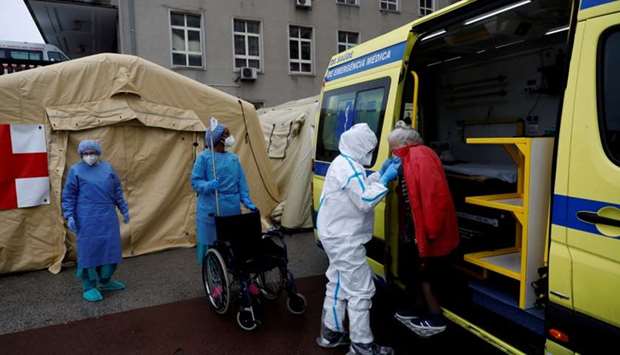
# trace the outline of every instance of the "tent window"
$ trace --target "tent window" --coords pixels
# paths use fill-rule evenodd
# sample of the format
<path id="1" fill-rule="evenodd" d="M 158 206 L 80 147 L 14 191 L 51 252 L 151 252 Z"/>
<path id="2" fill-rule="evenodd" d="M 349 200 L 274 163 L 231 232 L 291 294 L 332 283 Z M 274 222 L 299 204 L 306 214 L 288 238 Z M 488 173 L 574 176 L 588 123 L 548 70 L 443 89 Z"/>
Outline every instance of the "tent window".
<path id="1" fill-rule="evenodd" d="M 367 123 L 377 136 L 380 138 L 390 81 L 388 77 L 364 83 L 326 92 L 325 91 L 320 113 L 316 160 L 330 162 L 339 154 L 338 147 L 339 139 L 341 134 L 355 124 L 360 123 Z M 376 157 L 376 150 L 373 159 L 373 164 Z"/>
<path id="2" fill-rule="evenodd" d="M 171 57 L 173 66 L 190 67 L 202 68 L 204 66 L 203 53 L 202 14 L 191 14 L 174 12 L 170 12 L 171 48 Z"/>

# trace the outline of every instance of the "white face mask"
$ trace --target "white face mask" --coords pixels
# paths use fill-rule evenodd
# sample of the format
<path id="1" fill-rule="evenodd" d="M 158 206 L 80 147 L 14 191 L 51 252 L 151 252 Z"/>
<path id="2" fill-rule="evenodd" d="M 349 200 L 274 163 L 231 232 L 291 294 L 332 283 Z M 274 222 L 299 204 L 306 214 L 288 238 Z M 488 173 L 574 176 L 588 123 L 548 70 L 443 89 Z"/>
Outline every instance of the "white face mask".
<path id="1" fill-rule="evenodd" d="M 94 165 L 98 160 L 99 157 L 97 155 L 93 154 L 89 154 L 87 155 L 83 155 L 82 158 L 83 161 L 90 166 Z"/>
<path id="2" fill-rule="evenodd" d="M 370 152 L 366 154 L 367 155 L 363 157 L 361 162 L 360 163 L 365 166 L 369 166 L 372 162 L 373 155 L 373 151 L 370 151 Z"/>
<path id="3" fill-rule="evenodd" d="M 225 139 L 224 143 L 225 147 L 229 148 L 233 146 L 236 142 L 234 136 L 229 136 Z"/>

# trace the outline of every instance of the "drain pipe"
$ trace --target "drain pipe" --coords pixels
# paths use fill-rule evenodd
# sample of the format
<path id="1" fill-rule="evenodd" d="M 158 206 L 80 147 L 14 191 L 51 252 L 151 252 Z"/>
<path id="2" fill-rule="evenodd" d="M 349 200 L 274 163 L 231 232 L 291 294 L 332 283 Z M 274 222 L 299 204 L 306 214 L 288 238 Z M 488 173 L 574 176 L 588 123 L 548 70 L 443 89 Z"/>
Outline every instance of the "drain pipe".
<path id="1" fill-rule="evenodd" d="M 137 55 L 136 41 L 135 24 L 135 4 L 134 0 L 127 0 L 128 17 L 129 33 L 130 51 L 132 55 Z"/>

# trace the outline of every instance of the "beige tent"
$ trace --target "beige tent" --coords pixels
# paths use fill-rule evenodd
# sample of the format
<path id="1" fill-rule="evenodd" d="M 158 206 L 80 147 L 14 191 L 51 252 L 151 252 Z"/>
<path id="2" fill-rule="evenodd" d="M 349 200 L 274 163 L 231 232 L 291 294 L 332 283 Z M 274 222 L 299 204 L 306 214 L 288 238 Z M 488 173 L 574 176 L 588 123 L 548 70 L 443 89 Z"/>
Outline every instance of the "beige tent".
<path id="1" fill-rule="evenodd" d="M 273 213 L 274 220 L 279 220 L 283 227 L 291 229 L 303 229 L 312 227 L 311 185 L 312 179 L 312 159 L 314 155 L 313 132 L 316 117 L 319 107 L 318 96 L 289 102 L 275 107 L 258 110 L 258 112 L 267 148 L 267 153 L 274 169 L 275 178 L 283 201 Z"/>
<path id="2" fill-rule="evenodd" d="M 131 223 L 121 227 L 124 256 L 138 255 L 175 247 L 192 247 L 195 242 L 194 212 L 195 196 L 191 189 L 189 178 L 195 157 L 203 148 L 203 132 L 211 115 L 228 126 L 237 139 L 236 153 L 240 156 L 255 203 L 265 213 L 269 213 L 279 202 L 278 191 L 273 179 L 256 113 L 252 105 L 137 57 L 112 54 L 102 54 L 0 77 L 0 123 L 40 123 L 46 128 L 51 203 L 44 206 L 0 211 L 0 273 L 48 268 L 54 273 L 59 272 L 62 260 L 74 258 L 74 237 L 66 233 L 60 207 L 60 200 L 63 178 L 71 165 L 78 161 L 76 147 L 80 140 L 88 138 L 99 139 L 103 147 L 103 159 L 110 161 L 121 178 L 132 218 Z"/>

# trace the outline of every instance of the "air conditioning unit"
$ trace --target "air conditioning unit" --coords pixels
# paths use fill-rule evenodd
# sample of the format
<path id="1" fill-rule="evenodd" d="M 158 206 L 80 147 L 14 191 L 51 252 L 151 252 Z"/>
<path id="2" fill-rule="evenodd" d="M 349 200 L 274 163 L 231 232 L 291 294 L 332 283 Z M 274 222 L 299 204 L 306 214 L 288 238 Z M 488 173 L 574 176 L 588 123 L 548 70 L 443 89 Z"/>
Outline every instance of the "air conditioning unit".
<path id="1" fill-rule="evenodd" d="M 253 81 L 257 79 L 257 69 L 252 67 L 242 67 L 240 70 L 240 79 L 246 81 Z"/>
<path id="2" fill-rule="evenodd" d="M 312 0 L 295 0 L 296 6 L 302 8 L 311 8 L 312 6 Z"/>

